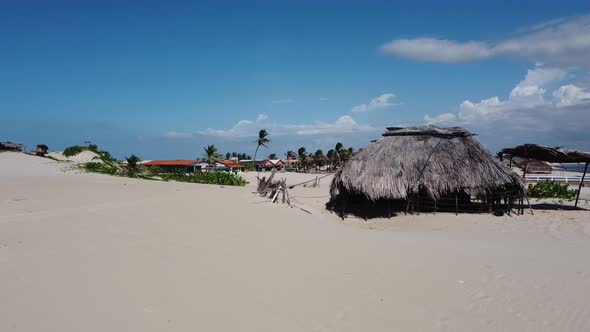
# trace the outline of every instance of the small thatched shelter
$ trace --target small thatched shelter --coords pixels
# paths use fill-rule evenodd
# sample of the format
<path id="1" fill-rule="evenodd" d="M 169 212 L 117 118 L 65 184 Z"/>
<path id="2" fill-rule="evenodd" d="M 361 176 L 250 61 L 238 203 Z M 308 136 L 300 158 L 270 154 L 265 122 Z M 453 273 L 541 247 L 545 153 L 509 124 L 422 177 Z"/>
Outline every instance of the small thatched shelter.
<path id="1" fill-rule="evenodd" d="M 527 158 L 557 163 L 584 163 L 585 165 L 583 173 L 579 183 L 574 207 L 577 207 L 582 186 L 584 185 L 584 181 L 590 162 L 590 153 L 574 150 L 563 150 L 558 147 L 551 147 L 535 144 L 526 144 L 511 148 L 506 148 L 500 151 L 499 156 L 502 158 L 507 155 L 511 161 L 516 157 Z M 528 170 L 528 167 L 523 169 L 525 174 Z"/>
<path id="2" fill-rule="evenodd" d="M 526 170 L 526 174 L 549 174 L 552 172 L 552 168 L 550 164 L 544 161 L 533 159 L 517 157 L 513 157 L 509 162 L 510 167 L 512 163 L 516 166 L 523 170 Z M 503 162 L 506 163 L 506 161 Z"/>
<path id="3" fill-rule="evenodd" d="M 331 193 L 332 199 L 328 207 L 345 215 L 350 212 L 364 217 L 390 215 L 392 211 L 430 211 L 509 212 L 516 200 L 523 198 L 525 186 L 521 178 L 508 167 L 492 156 L 483 146 L 474 139 L 471 133 L 461 128 L 440 128 L 433 126 L 424 127 L 388 128 L 383 137 L 360 151 L 337 172 L 331 185 Z"/>

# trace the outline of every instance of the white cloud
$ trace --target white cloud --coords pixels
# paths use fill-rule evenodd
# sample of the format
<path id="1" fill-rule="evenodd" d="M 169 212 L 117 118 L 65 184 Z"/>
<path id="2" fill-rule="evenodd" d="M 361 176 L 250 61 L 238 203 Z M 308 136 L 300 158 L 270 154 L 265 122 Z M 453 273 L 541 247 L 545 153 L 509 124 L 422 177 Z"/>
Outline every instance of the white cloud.
<path id="1" fill-rule="evenodd" d="M 272 100 L 271 103 L 274 104 L 289 104 L 294 103 L 294 99 L 290 98 L 286 98 L 284 99 Z"/>
<path id="2" fill-rule="evenodd" d="M 352 112 L 367 112 L 378 109 L 399 105 L 395 103 L 389 101 L 397 96 L 392 93 L 386 93 L 374 98 L 367 104 L 363 104 L 352 107 Z"/>
<path id="3" fill-rule="evenodd" d="M 553 93 L 553 99 L 547 100 L 545 96 L 548 88 L 554 84 L 564 80 L 568 75 L 568 71 L 557 68 L 546 68 L 538 65 L 536 68 L 528 70 L 525 78 L 514 87 L 507 100 L 502 100 L 497 96 L 484 99 L 478 102 L 466 100 L 461 103 L 458 111 L 453 120 L 448 113 L 433 117 L 426 115 L 424 119 L 426 123 L 447 123 L 454 120 L 466 124 L 484 121 L 494 121 L 509 118 L 514 116 L 514 111 L 538 108 L 547 108 L 569 104 L 580 103 L 586 98 L 582 89 L 570 88 L 563 86 Z"/>
<path id="4" fill-rule="evenodd" d="M 193 136 L 194 135 L 190 132 L 184 132 L 172 131 L 168 131 L 165 136 L 171 138 L 189 138 Z"/>
<path id="5" fill-rule="evenodd" d="M 555 82 L 564 80 L 567 76 L 567 71 L 559 68 L 545 68 L 538 64 L 536 68 L 528 70 L 526 77 L 511 91 L 511 98 L 541 96 L 545 94 L 546 90 L 541 86 L 546 86 Z"/>
<path id="6" fill-rule="evenodd" d="M 334 123 L 315 122 L 311 124 L 296 126 L 296 135 L 307 135 L 330 134 L 350 133 L 357 132 L 361 132 L 372 131 L 376 130 L 371 126 L 358 124 L 352 117 L 348 115 L 340 116 Z"/>
<path id="7" fill-rule="evenodd" d="M 557 99 L 556 104 L 559 107 L 567 107 L 588 104 L 590 104 L 590 92 L 588 92 L 584 89 L 572 84 L 567 84 L 569 85 L 562 86 L 557 90 L 553 92 L 553 96 Z"/>
<path id="8" fill-rule="evenodd" d="M 237 137 L 250 136 L 253 132 L 252 130 L 259 126 L 255 122 L 247 120 L 240 120 L 231 128 L 226 130 L 220 129 L 216 129 L 208 128 L 204 130 L 198 131 L 199 134 L 206 135 L 224 137 Z"/>
<path id="9" fill-rule="evenodd" d="M 258 123 L 263 121 L 267 119 L 268 119 L 268 115 L 263 113 L 262 113 L 258 115 L 256 121 Z"/>
<path id="10" fill-rule="evenodd" d="M 456 112 L 442 114 L 435 116 L 425 115 L 424 123 L 448 126 L 463 126 L 483 135 L 488 139 L 490 144 L 516 144 L 533 142 L 544 144 L 560 144 L 590 147 L 590 140 L 586 139 L 586 129 L 590 124 L 590 92 L 584 88 L 571 83 L 555 87 L 555 84 L 569 77 L 567 71 L 551 68 L 538 67 L 528 71 L 526 76 L 511 92 L 506 100 L 496 96 L 477 101 L 465 100 L 459 106 Z"/>
<path id="11" fill-rule="evenodd" d="M 422 61 L 433 61 L 454 63 L 486 58 L 493 55 L 492 51 L 486 44 L 479 42 L 468 42 L 462 43 L 449 40 L 429 38 L 417 38 L 415 39 L 402 39 L 394 40 L 381 46 L 381 51 L 385 54 L 397 55 L 403 57 L 410 58 Z"/>
<path id="12" fill-rule="evenodd" d="M 296 135 L 301 136 L 312 135 L 335 134 L 353 133 L 378 131 L 383 128 L 378 129 L 368 125 L 359 124 L 350 115 L 345 115 L 340 117 L 333 122 L 327 122 L 317 121 L 306 124 L 287 124 L 265 123 L 264 128 L 274 136 Z M 229 129 L 208 129 L 200 131 L 198 134 L 221 137 L 246 137 L 255 136 L 258 131 L 262 128 L 260 124 L 249 120 L 242 120 Z"/>
<path id="13" fill-rule="evenodd" d="M 427 115 L 424 116 L 424 121 L 428 124 L 435 124 L 442 125 L 451 123 L 455 122 L 457 117 L 455 114 L 449 113 L 444 113 L 434 117 Z"/>
<path id="14" fill-rule="evenodd" d="M 570 65 L 590 68 L 590 15 L 567 19 L 552 20 L 526 30 L 519 35 L 515 37 L 491 43 L 480 41 L 461 42 L 444 39 L 427 38 L 401 39 L 394 40 L 381 46 L 382 53 L 423 61 L 450 62 L 448 63 L 464 62 L 483 59 L 496 56 L 507 56 L 520 57 L 555 65 Z"/>

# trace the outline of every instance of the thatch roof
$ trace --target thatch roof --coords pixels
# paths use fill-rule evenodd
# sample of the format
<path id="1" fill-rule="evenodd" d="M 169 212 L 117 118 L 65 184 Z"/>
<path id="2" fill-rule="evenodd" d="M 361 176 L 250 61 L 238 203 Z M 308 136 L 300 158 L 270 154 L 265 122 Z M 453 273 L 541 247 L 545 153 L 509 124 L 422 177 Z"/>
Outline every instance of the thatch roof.
<path id="1" fill-rule="evenodd" d="M 513 161 L 515 165 L 522 169 L 526 169 L 526 173 L 549 174 L 552 172 L 552 168 L 550 164 L 544 161 L 519 157 L 513 157 Z"/>
<path id="2" fill-rule="evenodd" d="M 563 150 L 558 147 L 551 147 L 535 144 L 525 144 L 516 147 L 503 149 L 500 153 L 502 155 L 509 155 L 513 157 L 519 157 L 539 160 L 557 163 L 586 163 L 590 162 L 590 153 L 573 150 Z"/>
<path id="3" fill-rule="evenodd" d="M 473 138 L 473 134 L 462 128 L 440 128 L 433 126 L 423 127 L 389 128 L 378 141 L 369 145 L 348 161 L 336 175 L 332 183 L 331 193 L 334 197 L 343 191 L 363 196 L 372 201 L 383 199 L 404 200 L 420 189 L 425 190 L 429 197 L 436 200 L 449 193 L 465 192 L 471 195 L 484 196 L 489 193 L 513 190 L 520 192 L 524 191 L 524 185 L 520 177 L 494 157 L 479 143 Z"/>

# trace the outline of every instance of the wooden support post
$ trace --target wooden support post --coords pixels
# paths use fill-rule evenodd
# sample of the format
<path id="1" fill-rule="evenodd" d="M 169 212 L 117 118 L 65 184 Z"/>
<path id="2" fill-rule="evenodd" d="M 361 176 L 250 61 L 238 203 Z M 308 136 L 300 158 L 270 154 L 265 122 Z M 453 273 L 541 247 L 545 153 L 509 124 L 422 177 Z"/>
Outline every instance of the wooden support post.
<path id="1" fill-rule="evenodd" d="M 457 193 L 455 193 L 455 203 L 456 211 L 456 215 L 458 215 L 458 200 Z"/>
<path id="2" fill-rule="evenodd" d="M 580 182 L 577 195 L 576 198 L 575 204 L 575 208 L 577 208 L 579 198 L 581 190 L 587 171 L 589 163 L 587 162 L 586 162 L 583 175 Z"/>
<path id="3" fill-rule="evenodd" d="M 534 215 L 532 207 L 528 198 L 529 197 L 525 195 L 526 200 L 530 210 L 531 214 Z M 524 215 L 524 210 L 523 213 Z"/>
<path id="4" fill-rule="evenodd" d="M 388 214 L 388 219 L 391 219 L 391 202 L 388 198 L 387 202 Z"/>

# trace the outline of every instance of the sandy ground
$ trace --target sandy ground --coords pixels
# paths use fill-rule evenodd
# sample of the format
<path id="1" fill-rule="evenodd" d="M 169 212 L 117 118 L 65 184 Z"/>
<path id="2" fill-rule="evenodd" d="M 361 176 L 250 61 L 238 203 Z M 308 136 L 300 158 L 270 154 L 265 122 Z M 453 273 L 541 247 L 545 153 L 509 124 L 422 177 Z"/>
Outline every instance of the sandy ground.
<path id="1" fill-rule="evenodd" d="M 292 191 L 301 206 L 312 213 L 268 202 L 251 194 L 253 184 L 243 188 L 149 181 L 63 171 L 64 165 L 47 159 L 12 153 L 0 154 L 0 331 L 443 331 L 590 331 L 590 211 L 535 210 L 535 215 L 497 217 L 482 215 L 425 214 L 365 222 L 352 218 L 342 221 L 324 209 L 329 182 L 323 179 L 319 188 L 297 188 Z M 308 179 L 310 175 L 288 173 L 289 184 Z"/>
<path id="2" fill-rule="evenodd" d="M 87 151 L 83 151 L 76 155 L 68 157 L 64 156 L 62 152 L 51 152 L 46 155 L 50 157 L 62 161 L 67 161 L 75 163 L 82 163 L 93 162 L 104 163 L 99 157 L 99 155 L 91 151 Z"/>

